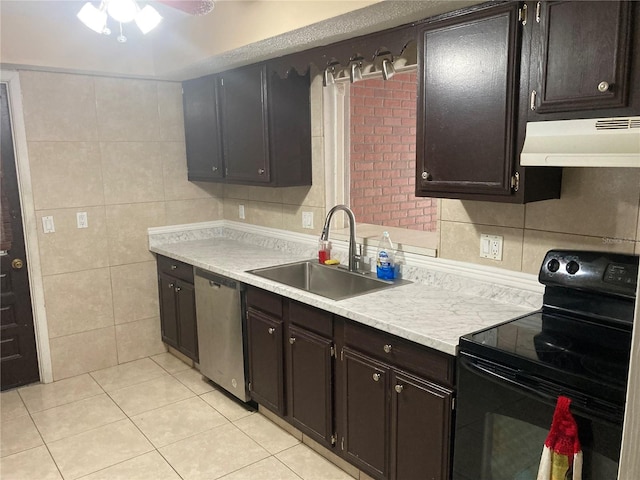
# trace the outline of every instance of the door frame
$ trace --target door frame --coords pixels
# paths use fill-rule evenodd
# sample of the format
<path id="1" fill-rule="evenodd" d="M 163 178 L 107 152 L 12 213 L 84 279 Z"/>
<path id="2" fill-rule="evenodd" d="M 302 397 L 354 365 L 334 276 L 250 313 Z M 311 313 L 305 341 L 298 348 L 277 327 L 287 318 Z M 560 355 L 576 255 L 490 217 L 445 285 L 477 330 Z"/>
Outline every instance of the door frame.
<path id="1" fill-rule="evenodd" d="M 48 383 L 53 381 L 52 365 L 44 296 L 43 280 L 38 243 L 38 233 L 32 186 L 23 108 L 22 103 L 22 93 L 19 78 L 19 71 L 0 70 L 0 82 L 6 84 L 7 88 L 15 157 L 16 169 L 24 234 L 26 255 L 32 306 L 38 363 L 41 382 Z"/>

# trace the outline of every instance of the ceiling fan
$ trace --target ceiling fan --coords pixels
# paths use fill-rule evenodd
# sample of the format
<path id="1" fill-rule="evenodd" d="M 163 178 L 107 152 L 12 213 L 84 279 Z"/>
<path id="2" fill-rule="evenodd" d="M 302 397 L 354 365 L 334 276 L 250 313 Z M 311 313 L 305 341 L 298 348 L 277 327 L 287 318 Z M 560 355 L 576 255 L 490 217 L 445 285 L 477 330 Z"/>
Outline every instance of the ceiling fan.
<path id="1" fill-rule="evenodd" d="M 135 21 L 141 32 L 145 34 L 154 29 L 162 20 L 160 13 L 148 3 L 141 8 L 136 0 L 101 0 L 97 8 L 90 0 L 82 7 L 77 16 L 87 27 L 100 34 L 111 35 L 111 30 L 106 22 L 110 18 L 119 24 L 119 34 L 117 38 L 118 42 L 125 43 L 128 39 L 123 33 L 123 24 Z M 181 11 L 190 15 L 206 15 L 214 9 L 214 0 L 156 0 L 156 2 Z"/>
<path id="2" fill-rule="evenodd" d="M 212 11 L 214 7 L 214 1 L 212 0 L 156 0 L 157 2 L 182 11 L 191 15 L 205 15 Z"/>

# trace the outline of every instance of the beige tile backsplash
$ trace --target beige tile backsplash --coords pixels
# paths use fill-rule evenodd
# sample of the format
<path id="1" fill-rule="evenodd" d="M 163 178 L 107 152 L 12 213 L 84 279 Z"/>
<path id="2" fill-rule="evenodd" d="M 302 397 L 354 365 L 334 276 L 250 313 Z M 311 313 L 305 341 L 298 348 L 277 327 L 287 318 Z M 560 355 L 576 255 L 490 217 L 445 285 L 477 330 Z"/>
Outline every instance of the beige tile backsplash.
<path id="1" fill-rule="evenodd" d="M 53 338 L 85 331 L 112 326 L 114 322 L 114 307 L 109 268 L 100 268 L 43 277 L 43 281 L 49 331 L 49 337 Z"/>
<path id="2" fill-rule="evenodd" d="M 161 343 L 155 257 L 147 250 L 147 227 L 210 220 L 222 217 L 222 186 L 187 182 L 181 88 L 179 83 L 28 71 L 20 72 L 28 148 L 39 243 L 54 379 L 59 379 L 166 351 L 166 347 Z M 41 216 L 54 216 L 55 233 L 43 234 Z M 77 229 L 76 212 L 88 212 L 88 229 Z"/>
<path id="3" fill-rule="evenodd" d="M 104 206 L 90 207 L 83 206 L 71 209 L 41 210 L 36 210 L 40 252 L 43 275 L 51 275 L 85 270 L 109 266 L 107 227 Z M 44 234 L 40 218 L 46 216 L 53 216 L 55 232 Z M 87 212 L 88 228 L 78 229 L 76 214 L 79 211 Z"/>
<path id="4" fill-rule="evenodd" d="M 533 203 L 526 206 L 526 217 L 525 228 L 535 230 L 609 238 L 635 240 L 637 233 L 638 205 L 640 194 L 640 169 L 626 168 L 565 168 L 563 172 L 562 195 L 561 199 Z"/>
<path id="5" fill-rule="evenodd" d="M 144 262 L 127 264 L 110 267 L 111 289 L 113 293 L 113 316 L 116 325 L 159 316 L 159 304 L 156 263 L 154 260 Z"/>
<path id="6" fill-rule="evenodd" d="M 238 220 L 238 205 L 245 205 L 246 223 L 318 235 L 325 216 L 325 177 L 324 124 L 322 116 L 323 90 L 320 76 L 315 76 L 312 85 L 312 133 L 313 187 L 274 188 L 187 182 L 181 90 L 180 83 L 26 71 L 20 72 L 29 153 L 54 374 L 56 380 L 165 351 L 166 347 L 161 343 L 154 256 L 147 250 L 147 227 L 221 219 Z M 551 248 L 581 248 L 640 253 L 640 169 L 581 168 L 564 170 L 562 199 L 519 205 L 442 199 L 441 208 L 439 257 L 537 274 L 543 255 Z M 503 261 L 479 259 L 479 238 L 481 233 L 504 235 Z M 40 217 L 53 214 L 57 232 L 44 235 Z M 314 212 L 314 229 L 301 229 L 301 212 Z M 87 211 L 89 229 L 76 229 L 76 212 Z"/>
<path id="7" fill-rule="evenodd" d="M 163 141 L 161 135 L 157 84 L 153 81 L 99 77 L 95 77 L 96 107 L 100 140 L 107 141 Z"/>
<path id="8" fill-rule="evenodd" d="M 165 202 L 154 202 L 150 203 L 135 203 L 106 206 L 106 218 L 109 248 L 109 254 L 110 266 L 153 260 L 154 256 L 148 249 L 148 239 L 147 228 L 166 225 L 165 214 Z"/>
<path id="9" fill-rule="evenodd" d="M 490 225 L 519 228 L 523 228 L 525 219 L 525 206 L 523 205 L 489 202 L 467 201 L 443 199 L 441 203 L 440 218 L 445 221 L 460 222 L 484 225 Z"/>
<path id="10" fill-rule="evenodd" d="M 157 142 L 100 142 L 100 149 L 101 153 L 105 203 L 109 205 L 118 204 L 128 204 L 144 202 L 157 202 L 165 199 L 163 182 L 158 180 L 163 178 L 163 143 Z"/>
<path id="11" fill-rule="evenodd" d="M 442 221 L 440 232 L 440 246 L 439 257 L 444 258 L 480 264 L 488 266 L 505 268 L 518 271 L 521 267 L 523 244 L 522 240 L 523 230 L 515 228 L 446 221 Z M 479 257 L 481 233 L 492 235 L 499 235 L 503 237 L 503 257 L 502 261 L 487 259 Z"/>
<path id="12" fill-rule="evenodd" d="M 23 100 L 25 127 L 28 141 L 92 141 L 99 140 L 94 79 L 89 76 L 53 73 L 29 71 L 20 71 L 20 78 Z"/>
<path id="13" fill-rule="evenodd" d="M 115 331 L 115 325 L 103 328 L 87 331 L 50 339 L 50 345 L 54 380 L 75 376 L 87 372 L 112 366 L 117 364 L 117 357 Z"/>
<path id="14" fill-rule="evenodd" d="M 29 142 L 28 147 L 34 201 L 36 210 L 82 206 L 104 205 L 103 177 L 99 145 L 95 142 L 77 142 L 59 141 L 57 142 Z"/>

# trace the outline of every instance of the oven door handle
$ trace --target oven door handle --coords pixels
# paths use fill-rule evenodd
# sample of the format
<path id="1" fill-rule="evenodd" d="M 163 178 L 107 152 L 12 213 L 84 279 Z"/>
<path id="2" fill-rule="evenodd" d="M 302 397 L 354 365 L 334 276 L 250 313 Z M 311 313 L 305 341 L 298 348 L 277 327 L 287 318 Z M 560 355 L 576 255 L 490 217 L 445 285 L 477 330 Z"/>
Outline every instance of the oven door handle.
<path id="1" fill-rule="evenodd" d="M 600 399 L 590 399 L 583 394 L 574 390 L 525 373 L 521 370 L 490 363 L 483 360 L 479 361 L 473 357 L 461 356 L 460 361 L 468 368 L 475 371 L 479 374 L 494 380 L 505 382 L 515 388 L 526 391 L 533 396 L 545 400 L 551 405 L 555 405 L 558 396 L 565 395 L 572 399 L 572 409 L 587 417 L 595 417 L 621 424 L 624 416 L 624 408 Z"/>

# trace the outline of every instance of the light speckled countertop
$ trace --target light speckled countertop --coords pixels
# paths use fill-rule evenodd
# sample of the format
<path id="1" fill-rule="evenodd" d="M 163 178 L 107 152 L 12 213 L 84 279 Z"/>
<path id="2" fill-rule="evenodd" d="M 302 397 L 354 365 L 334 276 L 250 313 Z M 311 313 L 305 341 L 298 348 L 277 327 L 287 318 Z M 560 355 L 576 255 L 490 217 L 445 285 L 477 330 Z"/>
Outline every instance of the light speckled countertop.
<path id="1" fill-rule="evenodd" d="M 495 300 L 496 295 L 474 295 L 466 292 L 479 290 L 464 287 L 464 279 L 458 281 L 454 289 L 441 285 L 426 284 L 419 278 L 412 283 L 339 301 L 335 301 L 250 274 L 247 270 L 312 258 L 313 250 L 308 247 L 277 249 L 278 245 L 261 242 L 248 242 L 240 235 L 233 238 L 225 236 L 195 239 L 191 237 L 173 238 L 167 243 L 162 238 L 150 239 L 151 251 L 280 295 L 299 301 L 449 354 L 455 355 L 460 336 L 516 317 L 537 309 L 518 298 L 518 292 L 509 292 L 509 303 L 501 296 L 501 301 Z M 484 290 L 488 292 L 501 290 L 500 286 L 487 285 Z"/>

